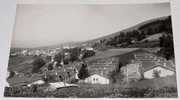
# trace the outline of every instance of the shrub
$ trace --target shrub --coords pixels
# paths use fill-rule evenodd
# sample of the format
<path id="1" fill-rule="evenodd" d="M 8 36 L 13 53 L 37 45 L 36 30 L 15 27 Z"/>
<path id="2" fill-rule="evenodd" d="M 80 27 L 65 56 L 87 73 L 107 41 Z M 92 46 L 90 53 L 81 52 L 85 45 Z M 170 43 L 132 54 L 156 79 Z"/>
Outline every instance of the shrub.
<path id="1" fill-rule="evenodd" d="M 58 89 L 54 91 L 44 91 L 44 87 L 48 87 L 46 86 L 38 86 L 37 84 L 36 88 L 36 92 L 34 89 L 34 86 L 30 87 L 5 87 L 5 89 L 4 96 L 7 97 L 56 97 L 60 98 L 69 97 L 90 98 L 99 97 L 122 98 L 148 98 L 167 97 L 177 97 L 177 89 L 174 87 L 164 87 L 159 89 L 147 88 L 139 89 L 141 88 L 120 88 L 112 86 L 113 87 L 107 86 L 102 86 L 90 85 L 79 87 L 66 87 Z"/>
<path id="2" fill-rule="evenodd" d="M 33 66 L 32 73 L 38 73 L 41 67 L 45 65 L 45 61 L 41 58 L 40 57 L 36 58 L 33 62 Z"/>

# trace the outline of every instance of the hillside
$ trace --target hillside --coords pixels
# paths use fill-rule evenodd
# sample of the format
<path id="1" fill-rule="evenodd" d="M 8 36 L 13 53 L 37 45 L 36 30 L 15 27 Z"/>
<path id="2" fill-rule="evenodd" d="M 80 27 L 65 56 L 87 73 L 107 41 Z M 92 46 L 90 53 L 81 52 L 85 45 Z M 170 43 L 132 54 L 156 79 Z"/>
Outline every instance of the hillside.
<path id="1" fill-rule="evenodd" d="M 146 21 L 145 21 L 134 26 L 111 34 L 106 36 L 83 42 L 69 42 L 58 45 L 55 45 L 43 47 L 39 47 L 39 48 L 44 49 L 49 48 L 53 48 L 65 46 L 71 46 L 73 47 L 80 46 L 80 47 L 89 45 L 90 46 L 91 46 L 99 52 L 96 52 L 96 58 L 100 58 L 101 56 L 98 55 L 105 55 L 101 57 L 103 57 L 111 55 L 115 55 L 119 53 L 118 49 L 121 48 L 161 48 L 160 46 L 167 45 L 165 45 L 165 42 L 162 42 L 165 41 L 170 42 L 170 45 L 168 42 L 168 46 L 171 46 L 171 48 L 166 50 L 164 50 L 168 47 L 162 47 L 165 48 L 165 49 L 160 51 L 160 55 L 164 56 L 167 58 L 171 56 L 173 56 L 173 40 L 171 22 L 171 16 L 166 16 L 164 17 L 156 18 Z M 25 58 L 28 61 L 24 61 L 22 57 L 16 57 L 9 60 L 9 70 L 15 70 L 17 69 L 21 71 L 25 70 L 27 67 L 28 69 L 32 68 L 32 57 Z M 160 39 L 163 35 L 168 35 L 166 34 L 171 35 L 162 41 L 161 42 Z M 108 51 L 108 53 L 104 52 L 100 52 L 104 50 L 111 50 L 113 51 Z M 15 49 L 11 51 L 18 51 L 22 49 L 14 48 Z M 22 59 L 23 61 L 24 62 L 21 62 Z M 12 64 L 13 66 L 13 67 L 11 66 Z M 103 53 L 105 54 L 100 54 Z M 168 55 L 163 55 L 166 54 Z M 15 62 L 17 63 L 12 63 Z"/>
<path id="2" fill-rule="evenodd" d="M 119 37 L 123 37 L 119 34 L 126 34 L 130 33 L 131 35 L 131 33 L 138 36 L 143 34 L 147 35 L 144 37 L 139 36 L 141 37 L 139 39 L 141 40 L 146 38 L 146 36 L 148 36 L 147 37 L 151 35 L 156 34 L 167 31 L 168 30 L 163 29 L 164 27 L 171 30 L 171 16 L 162 16 L 164 17 L 155 18 L 142 22 L 131 27 L 127 28 L 123 30 L 118 31 L 113 33 L 111 33 L 108 35 L 96 38 L 91 40 L 83 41 L 74 41 L 62 43 L 57 44 L 48 46 L 37 47 L 37 49 L 55 48 L 59 48 L 60 46 L 60 48 L 64 46 L 69 46 L 74 47 L 81 46 L 79 47 L 84 46 L 93 46 L 98 43 L 100 42 L 101 44 L 106 45 L 107 45 L 107 42 L 111 41 L 113 39 Z M 129 36 L 128 38 L 130 38 Z M 131 38 L 130 40 L 132 40 Z M 121 44 L 123 44 L 122 42 Z M 153 31 L 155 32 L 152 32 Z"/>
<path id="3" fill-rule="evenodd" d="M 151 41 L 159 41 L 159 38 L 162 37 L 163 33 L 158 33 L 153 35 L 152 35 L 140 41 L 140 42 Z"/>
<path id="4" fill-rule="evenodd" d="M 8 70 L 10 71 L 14 71 L 26 73 L 27 72 L 31 72 L 33 66 L 32 63 L 34 59 L 34 57 L 32 56 L 18 56 L 14 57 L 10 57 L 8 66 Z"/>
<path id="5" fill-rule="evenodd" d="M 161 17 L 148 20 L 141 23 L 135 25 L 129 28 L 116 32 L 109 35 L 104 36 L 91 40 L 89 40 L 82 43 L 86 44 L 90 44 L 101 40 L 113 38 L 116 36 L 120 35 L 120 33 L 125 32 L 129 32 L 134 30 L 138 30 L 141 31 L 143 27 L 144 28 L 150 27 L 149 26 L 149 25 L 157 23 L 155 24 L 160 23 L 162 23 L 159 21 L 163 21 L 167 19 L 169 19 L 167 18 L 171 16 L 163 16 L 165 17 Z"/>

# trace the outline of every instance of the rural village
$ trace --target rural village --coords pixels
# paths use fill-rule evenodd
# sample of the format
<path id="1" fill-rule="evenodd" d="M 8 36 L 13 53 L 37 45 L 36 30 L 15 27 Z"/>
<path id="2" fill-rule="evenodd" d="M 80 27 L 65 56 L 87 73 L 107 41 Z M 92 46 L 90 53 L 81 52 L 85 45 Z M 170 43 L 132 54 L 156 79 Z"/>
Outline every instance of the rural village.
<path id="1" fill-rule="evenodd" d="M 164 17 L 146 23 L 139 26 L 135 29 L 131 31 L 125 33 L 121 32 L 116 36 L 110 37 L 106 37 L 102 39 L 98 39 L 81 43 L 74 45 L 65 45 L 52 48 L 48 47 L 42 48 L 11 48 L 10 53 L 9 66 L 8 68 L 9 74 L 7 79 L 8 85 L 5 89 L 5 96 L 29 96 L 33 95 L 33 97 L 37 95 L 41 97 L 51 96 L 58 97 L 105 97 L 107 94 L 107 97 L 160 97 L 162 96 L 167 97 L 167 94 L 164 94 L 164 91 L 170 93 L 169 97 L 173 97 L 177 95 L 176 84 L 176 74 L 175 61 L 173 55 L 172 57 L 173 48 L 168 48 L 173 45 L 168 43 L 168 47 L 164 42 L 172 43 L 171 38 L 172 34 L 171 25 L 165 23 L 170 23 L 169 21 L 170 17 Z M 23 91 L 29 91 L 29 88 L 31 92 L 20 92 Z M 160 95 L 155 95 L 156 93 L 160 93 Z M 128 34 L 127 36 L 124 34 Z M 170 89 L 167 87 L 171 87 Z M 83 91 L 87 91 L 83 93 Z M 8 88 L 13 87 L 15 88 Z M 100 92 L 97 91 L 104 91 Z"/>

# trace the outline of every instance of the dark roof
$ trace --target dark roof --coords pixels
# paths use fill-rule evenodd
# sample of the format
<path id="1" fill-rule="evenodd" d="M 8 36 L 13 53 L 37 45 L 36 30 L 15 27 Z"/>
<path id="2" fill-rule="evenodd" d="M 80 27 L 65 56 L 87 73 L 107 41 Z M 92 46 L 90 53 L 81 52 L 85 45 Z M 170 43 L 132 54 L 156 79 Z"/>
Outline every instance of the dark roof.
<path id="1" fill-rule="evenodd" d="M 95 56 L 89 58 L 86 60 L 94 60 L 99 59 L 112 57 L 125 54 L 128 53 L 138 50 L 140 49 L 138 48 L 121 48 L 119 49 L 109 49 L 105 51 L 96 52 Z"/>
<path id="2" fill-rule="evenodd" d="M 173 61 L 168 61 L 164 58 L 153 53 L 150 53 L 150 55 L 148 54 L 142 54 L 136 55 L 136 60 L 139 62 L 141 62 L 143 71 L 147 71 L 158 66 L 162 67 L 169 70 L 175 71 L 175 67 L 174 66 Z M 167 65 L 164 65 L 165 64 Z"/>
<path id="3" fill-rule="evenodd" d="M 149 69 L 152 69 L 150 68 L 156 65 L 155 62 L 151 61 L 142 61 L 142 64 L 141 62 L 143 70 L 145 71 Z"/>

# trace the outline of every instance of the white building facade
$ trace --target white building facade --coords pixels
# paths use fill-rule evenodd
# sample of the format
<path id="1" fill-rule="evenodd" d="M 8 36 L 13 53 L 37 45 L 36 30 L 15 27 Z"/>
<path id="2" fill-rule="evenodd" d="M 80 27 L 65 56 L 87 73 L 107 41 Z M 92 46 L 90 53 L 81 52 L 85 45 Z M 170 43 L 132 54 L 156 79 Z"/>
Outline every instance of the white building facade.
<path id="1" fill-rule="evenodd" d="M 144 72 L 143 74 L 145 79 L 151 79 L 155 78 L 155 74 L 154 76 L 155 72 L 156 71 L 157 71 L 159 75 L 159 77 L 162 77 L 171 76 L 175 74 L 175 71 L 170 70 L 159 65 L 155 67 Z"/>
<path id="2" fill-rule="evenodd" d="M 109 79 L 104 77 L 97 74 L 95 74 L 90 76 L 84 80 L 85 83 L 96 84 L 109 84 L 110 83 Z"/>

